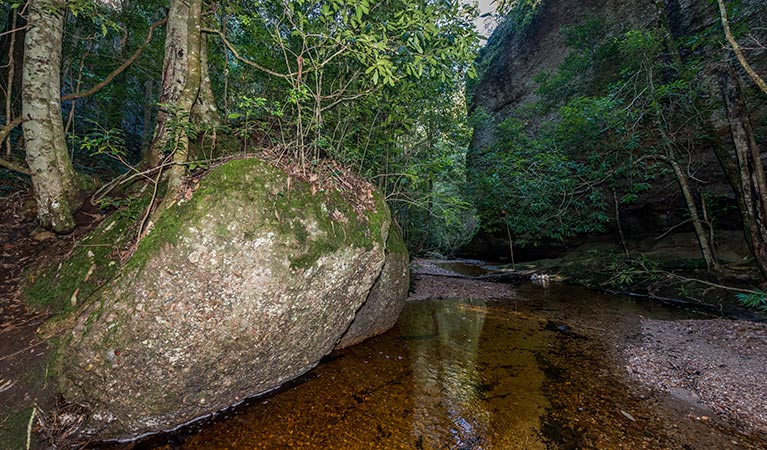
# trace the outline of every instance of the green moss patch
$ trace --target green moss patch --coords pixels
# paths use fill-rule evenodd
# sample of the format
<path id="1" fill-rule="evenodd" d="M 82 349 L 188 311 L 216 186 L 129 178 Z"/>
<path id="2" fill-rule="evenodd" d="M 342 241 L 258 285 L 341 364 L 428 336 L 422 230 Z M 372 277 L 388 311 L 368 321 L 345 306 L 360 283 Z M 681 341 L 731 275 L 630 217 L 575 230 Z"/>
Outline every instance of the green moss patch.
<path id="1" fill-rule="evenodd" d="M 22 289 L 25 300 L 35 307 L 48 309 L 55 313 L 69 314 L 122 271 L 140 270 L 149 259 L 165 246 L 176 245 L 190 224 L 200 223 L 211 211 L 231 218 L 243 231 L 246 241 L 258 235 L 261 230 L 273 230 L 287 239 L 283 244 L 292 247 L 290 262 L 293 268 L 308 268 L 324 254 L 349 246 L 369 249 L 376 243 L 382 245 L 382 231 L 391 218 L 383 197 L 378 193 L 374 193 L 375 206 L 360 214 L 358 205 L 351 204 L 340 191 L 320 192 L 305 182 L 290 178 L 283 171 L 257 158 L 231 161 L 210 171 L 201 181 L 192 198 L 172 206 L 161 213 L 150 233 L 143 240 L 124 268 L 120 264 L 120 253 L 128 248 L 135 235 L 136 222 L 141 218 L 150 200 L 148 193 L 129 201 L 123 201 L 118 210 L 77 243 L 72 252 L 61 261 L 50 261 L 26 274 Z M 225 220 L 214 233 L 216 239 L 228 240 L 229 233 Z M 259 214 L 242 214 L 243 209 L 256 210 Z"/>
<path id="2" fill-rule="evenodd" d="M 149 203 L 150 195 L 148 194 L 123 201 L 119 209 L 78 242 L 69 254 L 61 260 L 49 260 L 42 265 L 27 272 L 22 283 L 22 291 L 25 301 L 34 307 L 47 309 L 55 313 L 67 313 L 72 311 L 113 278 L 120 268 L 120 252 L 126 248 L 135 236 L 133 231 L 136 222 Z"/>
<path id="3" fill-rule="evenodd" d="M 0 419 L 0 449 L 22 449 L 26 448 L 27 431 L 27 427 L 33 408 L 32 406 L 27 407 L 15 409 L 3 415 Z"/>
<path id="4" fill-rule="evenodd" d="M 259 230 L 270 229 L 290 237 L 297 252 L 289 259 L 293 268 L 307 268 L 324 254 L 349 245 L 368 249 L 377 241 L 381 241 L 381 230 L 390 219 L 383 197 L 376 193 L 376 207 L 360 216 L 349 202 L 338 192 L 312 192 L 311 186 L 305 182 L 289 178 L 285 172 L 259 159 L 244 159 L 231 161 L 210 171 L 202 181 L 191 199 L 166 210 L 160 215 L 155 226 L 136 251 L 126 269 L 141 268 L 152 255 L 165 245 L 174 245 L 185 232 L 184 227 L 188 224 L 200 223 L 213 208 L 216 213 L 231 217 L 231 221 L 237 221 L 247 240 L 258 234 Z M 217 238 L 226 239 L 229 232 L 224 222 L 216 232 Z M 259 211 L 259 214 L 239 214 L 243 208 Z"/>

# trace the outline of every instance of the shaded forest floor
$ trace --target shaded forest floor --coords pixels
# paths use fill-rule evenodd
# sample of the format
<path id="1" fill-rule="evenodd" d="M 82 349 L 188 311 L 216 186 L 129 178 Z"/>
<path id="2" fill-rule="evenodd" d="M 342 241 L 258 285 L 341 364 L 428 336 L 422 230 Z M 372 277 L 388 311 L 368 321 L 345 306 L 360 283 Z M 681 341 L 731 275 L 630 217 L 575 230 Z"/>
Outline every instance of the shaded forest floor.
<path id="1" fill-rule="evenodd" d="M 74 248 L 75 242 L 103 218 L 97 211 L 87 207 L 80 211 L 76 218 L 78 226 L 76 232 L 68 236 L 57 236 L 38 227 L 35 217 L 34 200 L 30 191 L 22 187 L 9 196 L 0 197 L 0 210 L 5 212 L 0 218 L 0 328 L 0 450 L 27 448 L 27 438 L 31 448 L 46 448 L 40 438 L 41 429 L 31 417 L 34 411 L 35 416 L 53 411 L 56 405 L 56 393 L 50 384 L 50 362 L 51 357 L 47 340 L 39 335 L 38 329 L 50 316 L 49 311 L 32 309 L 22 301 L 21 284 L 28 268 L 39 266 L 43 261 L 60 259 Z"/>
<path id="2" fill-rule="evenodd" d="M 31 432 L 28 428 L 35 405 L 48 408 L 53 402 L 52 396 L 44 396 L 40 394 L 45 390 L 44 381 L 36 380 L 44 371 L 47 346 L 37 335 L 37 328 L 47 319 L 47 314 L 30 310 L 21 300 L 20 284 L 24 267 L 36 263 L 40 258 L 53 257 L 56 251 L 50 240 L 57 239 L 52 235 L 42 235 L 34 239 L 35 228 L 33 200 L 28 191 L 20 190 L 10 196 L 0 198 L 0 208 L 5 212 L 0 219 L 0 240 L 2 247 L 0 254 L 0 337 L 0 405 L 0 441 L 3 449 L 26 448 L 28 434 L 31 439 Z"/>

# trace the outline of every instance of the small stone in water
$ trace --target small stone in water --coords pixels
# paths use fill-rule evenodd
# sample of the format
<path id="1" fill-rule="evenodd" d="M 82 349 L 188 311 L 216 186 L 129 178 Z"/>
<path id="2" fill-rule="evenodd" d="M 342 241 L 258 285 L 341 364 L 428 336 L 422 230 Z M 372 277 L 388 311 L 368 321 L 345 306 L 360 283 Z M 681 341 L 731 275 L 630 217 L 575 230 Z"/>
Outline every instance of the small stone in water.
<path id="1" fill-rule="evenodd" d="M 623 415 L 630 420 L 635 422 L 636 420 L 632 415 L 625 411 L 621 410 L 621 414 Z"/>

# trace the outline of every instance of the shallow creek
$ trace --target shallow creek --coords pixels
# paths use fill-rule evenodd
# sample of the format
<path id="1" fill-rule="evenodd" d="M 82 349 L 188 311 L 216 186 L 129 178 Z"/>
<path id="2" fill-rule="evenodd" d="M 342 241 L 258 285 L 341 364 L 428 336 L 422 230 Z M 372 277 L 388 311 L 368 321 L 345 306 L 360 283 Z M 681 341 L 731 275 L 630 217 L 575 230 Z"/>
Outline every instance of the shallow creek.
<path id="1" fill-rule="evenodd" d="M 694 400 L 654 393 L 629 379 L 621 359 L 621 346 L 637 337 L 640 316 L 667 320 L 701 318 L 693 313 L 669 309 L 649 302 L 596 294 L 587 290 L 558 284 L 542 287 L 528 283 L 512 290 L 511 298 L 491 301 L 458 299 L 410 301 L 395 328 L 388 333 L 328 357 L 320 366 L 278 393 L 254 399 L 213 420 L 172 435 L 133 445 L 132 448 L 187 449 L 472 449 L 619 448 L 759 448 L 722 419 L 695 404 Z M 417 283 L 462 283 L 461 279 L 421 276 Z M 443 267 L 457 272 L 462 267 Z"/>

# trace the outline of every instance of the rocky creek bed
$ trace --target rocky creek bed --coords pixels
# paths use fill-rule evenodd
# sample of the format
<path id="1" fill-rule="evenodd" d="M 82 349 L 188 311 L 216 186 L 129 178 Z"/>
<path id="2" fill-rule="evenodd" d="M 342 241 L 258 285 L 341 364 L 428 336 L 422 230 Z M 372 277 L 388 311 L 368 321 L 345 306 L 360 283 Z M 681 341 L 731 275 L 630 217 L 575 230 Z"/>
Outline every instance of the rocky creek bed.
<path id="1" fill-rule="evenodd" d="M 767 448 L 767 427 L 763 419 L 767 407 L 761 391 L 765 378 L 765 324 L 712 318 L 639 299 L 605 295 L 559 283 L 544 286 L 495 283 L 459 275 L 460 267 L 420 259 L 413 264 L 415 277 L 404 316 L 393 331 L 336 353 L 288 389 L 249 402 L 216 418 L 176 433 L 120 447 L 134 449 L 413 448 L 505 448 L 758 449 Z M 6 341 L 0 361 L 2 378 L 17 382 L 12 389 L 0 393 L 0 403 L 26 395 L 50 397 L 50 388 L 18 375 L 45 361 L 44 348 L 33 335 L 38 322 L 15 321 L 4 334 L 19 345 Z M 2 426 L 27 426 L 28 414 L 13 423 L 2 410 Z M 36 346 L 13 357 L 6 353 L 29 342 Z"/>
<path id="2" fill-rule="evenodd" d="M 767 429 L 767 399 L 763 393 L 767 376 L 767 324 L 720 319 L 671 322 L 643 319 L 641 323 L 642 339 L 626 347 L 625 354 L 627 367 L 632 377 L 643 383 L 660 389 L 680 398 L 702 403 L 745 429 L 765 436 Z"/>
<path id="3" fill-rule="evenodd" d="M 760 343 L 746 337 L 761 330 L 761 324 L 724 321 L 642 300 L 596 293 L 587 289 L 554 282 L 545 287 L 527 283 L 517 286 L 480 280 L 481 271 L 468 270 L 471 277 L 461 277 L 462 267 L 418 259 L 413 266 L 415 275 L 410 297 L 396 328 L 387 333 L 336 353 L 296 383 L 278 393 L 253 400 L 209 422 L 175 434 L 124 447 L 132 449 L 349 449 L 373 448 L 390 449 L 555 449 L 570 448 L 603 449 L 761 449 L 767 447 L 765 428 L 733 398 L 738 395 L 759 409 L 759 375 L 764 373 L 757 359 L 750 368 L 719 361 L 722 354 L 738 355 L 738 351 Z M 696 352 L 695 361 L 710 361 L 700 368 L 728 395 L 716 396 L 705 382 L 689 387 L 680 381 L 692 367 L 691 362 L 681 371 L 662 371 L 665 361 L 685 352 Z M 715 377 L 708 366 L 725 363 L 733 372 Z M 731 325 L 735 325 L 745 344 L 732 342 Z M 695 348 L 680 346 L 685 340 L 696 340 Z M 697 325 L 706 338 L 688 332 Z"/>
<path id="4" fill-rule="evenodd" d="M 762 394 L 767 376 L 767 323 L 717 318 L 668 308 L 646 299 L 628 299 L 619 297 L 610 305 L 609 296 L 594 295 L 594 302 L 590 304 L 581 302 L 563 303 L 561 298 L 541 287 L 543 303 L 527 305 L 550 319 L 554 327 L 566 335 L 562 352 L 579 352 L 583 358 L 595 362 L 564 370 L 572 375 L 572 380 L 550 385 L 551 392 L 561 397 L 560 409 L 550 409 L 548 417 L 558 424 L 549 429 L 580 446 L 603 448 L 640 448 L 624 443 L 619 445 L 620 438 L 608 445 L 598 437 L 612 436 L 608 441 L 632 429 L 642 430 L 642 440 L 651 448 L 663 443 L 662 448 L 767 448 L 767 398 Z M 494 298 L 509 295 L 510 287 L 479 282 L 472 278 L 464 280 L 438 275 L 451 275 L 442 261 L 420 260 L 415 263 L 416 271 L 423 274 L 414 295 L 418 298 L 460 296 Z M 610 402 L 627 394 L 637 402 L 637 408 L 650 407 L 645 413 L 634 414 L 621 410 L 621 415 L 629 420 L 628 427 L 610 415 L 601 417 L 600 431 L 578 433 L 577 429 L 589 429 L 576 417 L 585 409 L 571 405 L 567 397 L 584 400 L 584 394 L 590 390 L 592 396 L 591 407 Z M 555 283 L 554 290 L 571 289 L 574 297 L 582 295 L 582 289 Z M 654 440 L 648 436 L 658 436 L 657 426 L 664 430 L 669 440 Z M 706 432 L 696 437 L 700 425 L 707 425 Z M 587 389 L 571 389 L 571 382 Z M 597 419 L 589 418 L 592 427 Z"/>

